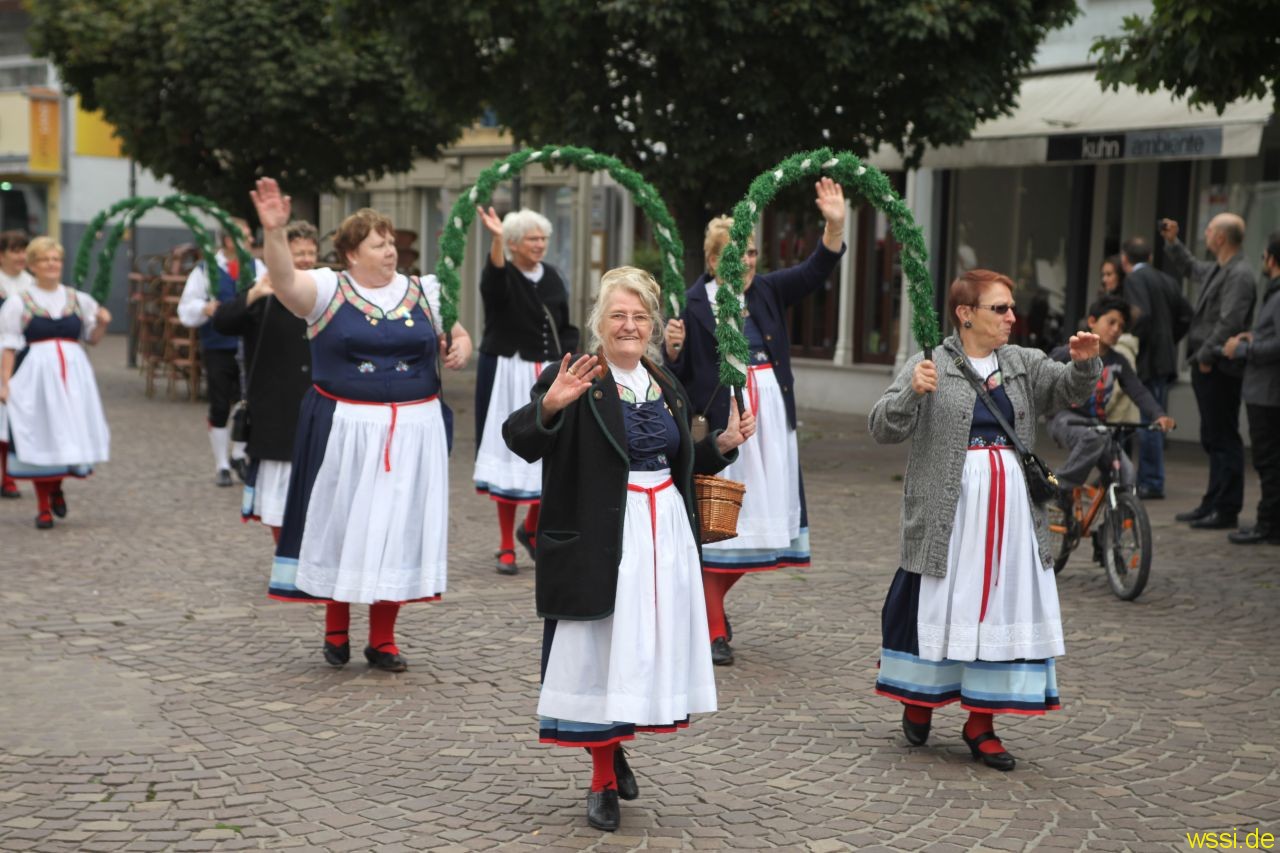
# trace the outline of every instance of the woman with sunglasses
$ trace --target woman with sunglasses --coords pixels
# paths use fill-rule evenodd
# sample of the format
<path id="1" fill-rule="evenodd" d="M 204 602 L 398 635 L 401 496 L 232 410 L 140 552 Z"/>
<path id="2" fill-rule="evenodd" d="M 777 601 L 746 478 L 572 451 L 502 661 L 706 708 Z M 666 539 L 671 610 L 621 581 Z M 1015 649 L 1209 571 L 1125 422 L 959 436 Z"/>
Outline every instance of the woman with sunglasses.
<path id="1" fill-rule="evenodd" d="M 915 355 L 872 409 L 868 426 L 877 443 L 911 442 L 904 485 L 901 561 L 882 610 L 882 647 L 876 692 L 905 704 L 902 725 L 908 743 L 919 746 L 928 740 L 934 708 L 958 701 L 970 713 L 961 734 L 976 760 L 1000 771 L 1012 770 L 1016 763 L 994 732 L 994 713 L 1040 715 L 1060 707 L 1053 659 L 1063 654 L 1063 635 L 1045 512 L 1031 502 L 1019 458 L 1001 420 L 1010 425 L 1023 446 L 1033 450 L 1038 417 L 1086 400 L 1102 373 L 1098 336 L 1084 331 L 1069 339 L 1070 364 L 1053 362 L 1042 351 L 1007 344 L 1015 321 L 1011 279 L 979 268 L 965 273 L 950 286 L 949 309 L 957 331 L 933 352 L 934 360 Z"/>
<path id="2" fill-rule="evenodd" d="M 703 546 L 703 576 L 713 661 L 718 665 L 732 665 L 731 631 L 724 610 L 725 593 L 746 573 L 809 565 L 810 559 L 806 510 L 798 454 L 795 406 L 787 324 L 787 309 L 826 284 L 844 251 L 843 238 L 846 209 L 842 186 L 825 177 L 815 184 L 815 204 L 826 222 L 821 241 L 809 257 L 797 266 L 757 275 L 757 249 L 752 242 L 745 253 L 742 312 L 751 354 L 744 400 L 758 423 L 758 439 L 743 448 L 739 458 L 723 475 L 747 486 L 736 538 Z M 734 220 L 720 216 L 707 225 L 704 247 L 707 270 L 687 292 L 687 306 L 680 319 L 667 322 L 664 351 L 667 365 L 688 389 L 696 416 L 712 429 L 723 429 L 728 423 L 730 390 L 718 383 L 718 359 L 715 331 L 716 268 Z"/>

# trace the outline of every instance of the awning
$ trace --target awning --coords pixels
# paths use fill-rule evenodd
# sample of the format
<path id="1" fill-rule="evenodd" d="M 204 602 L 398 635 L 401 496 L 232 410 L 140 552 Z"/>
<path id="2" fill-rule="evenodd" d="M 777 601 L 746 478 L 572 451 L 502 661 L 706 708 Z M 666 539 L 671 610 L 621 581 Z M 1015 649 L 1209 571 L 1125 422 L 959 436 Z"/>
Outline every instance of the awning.
<path id="1" fill-rule="evenodd" d="M 1096 162 L 1243 157 L 1254 156 L 1259 152 L 1263 129 L 1276 109 L 1271 97 L 1232 102 L 1220 116 L 1213 107 L 1193 108 L 1167 91 L 1142 93 L 1131 87 L 1104 91 L 1091 70 L 1029 76 L 1022 81 L 1019 103 L 1012 114 L 983 122 L 963 145 L 927 149 L 921 165 L 930 168 L 960 168 L 1031 165 L 1059 162 Z M 890 146 L 882 146 L 868 161 L 882 169 L 902 169 L 902 156 Z"/>

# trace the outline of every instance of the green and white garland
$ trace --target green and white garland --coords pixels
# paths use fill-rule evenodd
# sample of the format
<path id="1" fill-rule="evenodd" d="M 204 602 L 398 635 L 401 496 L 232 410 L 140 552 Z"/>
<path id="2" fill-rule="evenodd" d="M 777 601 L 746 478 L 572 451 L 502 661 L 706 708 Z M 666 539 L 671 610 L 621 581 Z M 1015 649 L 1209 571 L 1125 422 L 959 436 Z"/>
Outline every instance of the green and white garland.
<path id="1" fill-rule="evenodd" d="M 927 265 L 927 251 L 924 237 L 907 206 L 896 193 L 885 174 L 848 151 L 832 152 L 828 147 L 794 154 L 753 180 L 746 195 L 734 208 L 730 243 L 725 247 L 717 266 L 717 277 L 721 285 L 715 298 L 716 334 L 720 358 L 719 377 L 722 385 L 739 388 L 745 383 L 749 347 L 742 330 L 741 301 L 745 270 L 742 258 L 760 215 L 781 188 L 806 179 L 827 176 L 841 184 L 847 193 L 856 192 L 888 216 L 893 234 L 902 247 L 901 257 L 913 310 L 912 328 L 917 341 L 927 349 L 937 345 L 941 338 L 933 305 L 934 289 Z"/>
<path id="2" fill-rule="evenodd" d="M 441 285 L 441 318 L 445 329 L 451 329 L 458 316 L 460 285 L 459 271 L 462 265 L 469 229 L 476 215 L 476 206 L 487 206 L 497 185 L 516 176 L 529 163 L 542 163 L 545 167 L 570 166 L 582 171 L 606 171 L 621 185 L 625 187 L 649 220 L 662 255 L 662 269 L 659 278 L 665 306 L 669 305 L 673 316 L 679 316 L 684 307 L 683 248 L 676 225 L 659 193 L 638 173 L 625 166 L 616 158 L 582 147 L 559 145 L 549 145 L 538 149 L 523 149 L 495 162 L 481 173 L 472 187 L 463 192 L 453 207 L 440 240 L 441 258 L 435 271 Z"/>
<path id="3" fill-rule="evenodd" d="M 180 193 L 162 198 L 152 197 L 129 197 L 100 212 L 89 224 L 78 246 L 72 277 L 73 286 L 82 290 L 89 273 L 93 247 L 109 221 L 118 215 L 119 219 L 108 235 L 98 256 L 98 268 L 90 293 L 100 303 L 105 302 L 111 291 L 111 276 L 113 260 L 124 235 L 144 214 L 155 208 L 168 210 L 176 215 L 191 231 L 207 263 L 212 264 L 218 248 L 213 237 L 196 216 L 194 210 L 202 211 L 214 217 L 225 232 L 232 236 L 240 268 L 237 286 L 240 291 L 247 290 L 254 282 L 254 260 L 243 242 L 241 229 L 233 223 L 230 215 L 207 198 L 190 194 Z M 210 295 L 216 295 L 217 276 L 209 275 Z"/>

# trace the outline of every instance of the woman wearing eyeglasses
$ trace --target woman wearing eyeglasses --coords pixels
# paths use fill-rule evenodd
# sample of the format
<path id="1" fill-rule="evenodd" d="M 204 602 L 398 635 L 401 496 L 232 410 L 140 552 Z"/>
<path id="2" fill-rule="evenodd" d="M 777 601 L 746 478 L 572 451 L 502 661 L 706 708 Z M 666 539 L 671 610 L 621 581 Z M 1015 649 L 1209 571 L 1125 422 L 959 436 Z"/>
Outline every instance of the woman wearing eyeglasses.
<path id="1" fill-rule="evenodd" d="M 877 443 L 911 442 L 904 485 L 901 561 L 882 610 L 882 648 L 876 692 L 905 704 L 902 725 L 908 743 L 922 746 L 929 736 L 934 708 L 958 701 L 969 714 L 961 735 L 976 759 L 997 770 L 1011 771 L 1016 763 L 994 732 L 994 713 L 1037 715 L 1060 708 L 1053 660 L 1064 653 L 1063 635 L 1045 512 L 1030 500 L 1019 458 L 1000 420 L 1010 425 L 1023 446 L 1034 449 L 1037 417 L 1086 400 L 1101 374 L 1098 336 L 1083 331 L 1069 339 L 1070 364 L 1053 362 L 1042 351 L 1007 344 L 1015 319 L 1011 280 L 1002 274 L 976 268 L 965 273 L 950 286 L 949 309 L 957 330 L 928 359 L 916 354 L 874 406 L 868 422 Z"/>
<path id="2" fill-rule="evenodd" d="M 543 496 L 536 561 L 537 611 L 545 620 L 539 712 L 541 742 L 590 749 L 593 769 L 587 812 L 590 825 L 611 832 L 619 827 L 619 799 L 635 799 L 639 790 L 619 745 L 640 731 L 671 732 L 688 725 L 690 714 L 716 711 L 715 682 L 705 637 L 706 617 L 700 581 L 699 524 L 692 480 L 694 473 L 714 474 L 732 461 L 755 428 L 751 414 L 731 412 L 725 428 L 694 442 L 689 426 L 690 404 L 682 386 L 660 363 L 660 289 L 650 274 L 628 266 L 605 273 L 587 325 L 597 355 L 566 357 L 542 371 L 529 403 L 506 419 L 502 433 L 511 450 L 527 461 L 543 464 Z"/>
<path id="3" fill-rule="evenodd" d="M 821 242 L 807 259 L 797 266 L 757 275 L 757 251 L 753 242 L 746 251 L 742 312 L 751 354 L 744 400 L 758 422 L 759 438 L 743 449 L 738 460 L 722 475 L 746 485 L 736 538 L 703 546 L 703 573 L 713 660 L 718 665 L 733 664 L 732 635 L 724 609 L 725 594 L 746 573 L 810 565 L 809 536 L 796 433 L 796 416 L 787 321 L 788 308 L 825 285 L 843 253 L 843 234 L 846 210 L 842 186 L 825 177 L 815 184 L 815 203 L 826 222 Z M 721 216 L 708 223 L 704 245 L 707 270 L 687 292 L 687 306 L 680 319 L 667 322 L 665 356 L 669 367 L 688 389 L 696 417 L 704 418 L 711 428 L 723 428 L 728 421 L 730 390 L 720 385 L 715 327 L 716 268 L 734 220 Z"/>

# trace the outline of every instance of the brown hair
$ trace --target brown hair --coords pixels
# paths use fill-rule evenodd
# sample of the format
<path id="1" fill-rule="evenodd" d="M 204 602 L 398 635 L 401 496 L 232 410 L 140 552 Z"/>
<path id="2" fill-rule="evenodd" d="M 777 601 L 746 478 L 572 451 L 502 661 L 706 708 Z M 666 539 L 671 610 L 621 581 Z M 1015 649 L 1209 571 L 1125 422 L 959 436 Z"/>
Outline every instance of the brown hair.
<path id="1" fill-rule="evenodd" d="M 25 231 L 19 230 L 10 230 L 8 231 L 0 232 L 0 252 L 5 252 L 17 249 L 21 249 L 25 250 L 29 243 L 29 238 Z"/>
<path id="2" fill-rule="evenodd" d="M 373 232 L 393 237 L 395 233 L 394 225 L 389 217 L 370 208 L 363 208 L 345 218 L 334 233 L 333 245 L 342 263 L 346 264 L 348 255 L 356 252 L 360 244 Z"/>
<path id="3" fill-rule="evenodd" d="M 958 319 L 956 311 L 959 306 L 977 306 L 983 291 L 992 285 L 999 284 L 1005 285 L 1012 292 L 1014 288 L 1013 282 L 1007 275 L 984 269 L 972 269 L 962 274 L 951 283 L 948 298 L 948 316 L 953 324 L 957 324 Z"/>
<path id="4" fill-rule="evenodd" d="M 302 220 L 296 220 L 289 222 L 286 228 L 287 242 L 292 242 L 295 240 L 307 240 L 317 243 L 319 242 L 319 236 L 317 228 L 309 222 Z"/>

